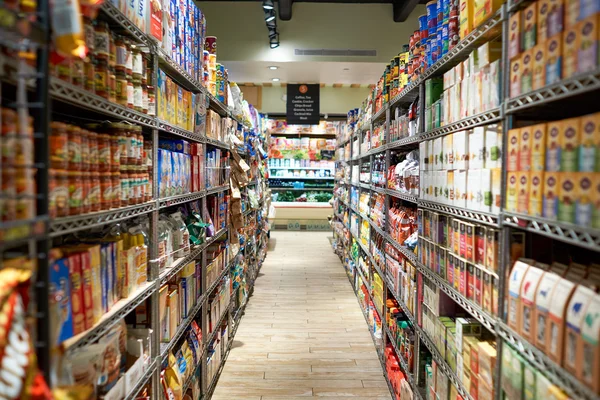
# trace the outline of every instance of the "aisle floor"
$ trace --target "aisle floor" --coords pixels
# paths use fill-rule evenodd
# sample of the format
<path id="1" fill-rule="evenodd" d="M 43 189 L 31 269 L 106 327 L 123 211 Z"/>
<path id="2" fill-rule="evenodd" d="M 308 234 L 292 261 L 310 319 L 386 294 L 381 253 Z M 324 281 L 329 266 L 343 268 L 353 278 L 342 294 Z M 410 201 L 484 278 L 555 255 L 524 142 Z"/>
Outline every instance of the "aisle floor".
<path id="1" fill-rule="evenodd" d="M 236 335 L 234 343 L 213 396 L 213 400 L 288 400 L 324 397 L 329 400 L 342 399 L 391 399 L 390 395 L 375 348 L 359 305 L 339 259 L 334 253 L 329 242 L 330 232 L 301 232 L 273 231 L 271 236 L 275 249 L 269 252 Z"/>

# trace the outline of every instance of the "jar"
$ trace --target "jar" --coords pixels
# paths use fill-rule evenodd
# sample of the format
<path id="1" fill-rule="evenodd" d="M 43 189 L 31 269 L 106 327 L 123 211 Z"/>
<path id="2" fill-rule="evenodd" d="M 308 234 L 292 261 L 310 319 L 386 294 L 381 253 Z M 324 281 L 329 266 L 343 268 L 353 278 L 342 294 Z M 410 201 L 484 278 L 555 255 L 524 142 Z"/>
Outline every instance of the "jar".
<path id="1" fill-rule="evenodd" d="M 120 203 L 121 207 L 129 205 L 129 177 L 128 170 L 126 166 L 122 165 L 121 170 L 119 175 L 120 177 L 120 184 L 121 188 L 120 195 Z"/>
<path id="2" fill-rule="evenodd" d="M 147 61 L 146 56 L 145 58 L 143 53 L 142 56 L 142 71 L 148 71 Z M 148 81 L 147 77 L 148 77 L 147 73 L 142 73 L 141 76 L 141 82 L 143 86 L 146 85 L 147 85 Z"/>
<path id="3" fill-rule="evenodd" d="M 57 169 L 66 169 L 68 165 L 68 138 L 66 124 L 58 122 L 51 122 L 51 130 L 49 138 L 50 152 L 50 167 Z"/>
<path id="4" fill-rule="evenodd" d="M 36 202 L 34 198 L 37 192 L 36 181 L 35 176 L 37 172 L 37 169 L 31 168 L 16 168 L 16 174 L 15 185 L 17 198 L 16 199 L 15 207 L 17 220 L 26 220 L 34 218 L 36 214 Z"/>
<path id="5" fill-rule="evenodd" d="M 138 169 L 135 174 L 136 185 L 136 189 L 135 194 L 136 204 L 141 204 L 143 201 L 142 177 Z"/>
<path id="6" fill-rule="evenodd" d="M 110 136 L 106 134 L 98 134 L 98 172 L 108 172 L 110 169 L 111 156 L 110 141 Z"/>
<path id="7" fill-rule="evenodd" d="M 143 203 L 147 201 L 146 199 L 147 195 L 146 192 L 147 186 L 145 176 L 146 175 L 143 171 L 143 168 L 140 168 L 139 174 L 140 190 L 141 191 L 140 198 L 140 203 Z"/>
<path id="8" fill-rule="evenodd" d="M 95 93 L 95 65 L 94 60 L 90 58 L 85 60 L 84 67 L 84 89 L 90 92 Z"/>
<path id="9" fill-rule="evenodd" d="M 90 157 L 89 136 L 89 131 L 85 130 L 86 129 L 81 129 L 81 171 L 89 171 L 90 167 Z"/>
<path id="10" fill-rule="evenodd" d="M 78 87 L 84 87 L 85 73 L 84 60 L 78 57 L 74 57 L 71 64 L 71 80 L 72 84 Z"/>
<path id="11" fill-rule="evenodd" d="M 156 116 L 156 111 L 155 106 L 156 108 L 156 103 L 155 90 L 153 86 L 147 86 L 148 98 L 148 115 L 152 116 Z"/>
<path id="12" fill-rule="evenodd" d="M 112 178 L 110 174 L 100 174 L 100 196 L 101 194 L 100 203 L 100 210 L 109 210 L 112 206 L 113 195 L 112 186 Z"/>
<path id="13" fill-rule="evenodd" d="M 81 170 L 82 163 L 81 140 L 81 128 L 71 125 L 67 125 L 68 143 L 68 169 L 71 171 L 77 171 Z"/>
<path id="14" fill-rule="evenodd" d="M 82 172 L 82 214 L 89 213 L 91 210 L 91 205 L 89 195 L 90 197 L 91 185 L 91 177 L 90 172 Z"/>
<path id="15" fill-rule="evenodd" d="M 113 68 L 109 68 L 108 79 L 108 100 L 114 103 L 116 103 L 116 77 L 115 72 Z"/>
<path id="16" fill-rule="evenodd" d="M 139 112 L 142 112 L 142 103 L 143 93 L 141 83 L 142 82 L 134 77 L 133 82 L 133 109 Z"/>
<path id="17" fill-rule="evenodd" d="M 116 65 L 117 50 L 115 42 L 115 34 L 111 32 L 110 31 L 109 38 L 109 56 L 108 60 L 109 68 L 114 69 Z"/>
<path id="18" fill-rule="evenodd" d="M 112 199 L 111 204 L 112 208 L 119 208 L 121 205 L 121 186 L 120 173 L 118 172 L 113 172 L 111 175 L 112 197 Z"/>
<path id="19" fill-rule="evenodd" d="M 68 174 L 69 200 L 69 210 L 68 214 L 72 216 L 73 215 L 79 215 L 82 213 L 83 193 L 83 189 L 82 176 L 81 172 L 77 171 L 69 171 Z"/>
<path id="20" fill-rule="evenodd" d="M 125 38 L 119 35 L 115 37 L 116 54 L 115 67 L 117 74 L 120 73 L 126 74 L 126 59 L 128 50 L 126 45 Z"/>
<path id="21" fill-rule="evenodd" d="M 144 174 L 145 195 L 145 201 L 147 202 L 152 200 L 152 185 L 150 177 L 152 175 L 146 171 Z"/>
<path id="22" fill-rule="evenodd" d="M 136 134 L 134 130 L 135 125 L 130 125 L 127 134 L 127 144 L 126 142 L 127 150 L 127 165 L 131 166 L 136 164 L 136 153 L 137 139 Z"/>
<path id="23" fill-rule="evenodd" d="M 131 44 L 130 43 L 126 38 L 125 41 L 126 51 L 125 58 L 125 67 L 126 75 L 130 77 L 132 76 L 133 61 Z"/>
<path id="24" fill-rule="evenodd" d="M 97 133 L 89 131 L 88 134 L 89 156 L 89 165 L 90 163 L 89 171 L 98 171 L 99 167 L 99 158 L 98 141 L 98 137 Z"/>
<path id="25" fill-rule="evenodd" d="M 108 61 L 110 52 L 110 38 L 109 27 L 106 21 L 96 21 L 94 29 L 94 57 L 100 60 Z"/>
<path id="26" fill-rule="evenodd" d="M 116 71 L 116 88 L 115 86 L 116 93 L 116 102 L 120 105 L 127 107 L 128 103 L 127 102 L 127 86 L 128 84 L 125 72 L 123 71 Z"/>
<path id="27" fill-rule="evenodd" d="M 144 141 L 142 133 L 142 127 L 137 125 L 133 126 L 133 131 L 135 135 L 135 165 L 142 165 L 142 161 L 143 147 Z"/>
<path id="28" fill-rule="evenodd" d="M 67 172 L 63 170 L 49 169 L 49 213 L 50 218 L 64 217 L 68 215 L 69 211 L 69 188 Z"/>
<path id="29" fill-rule="evenodd" d="M 141 77 L 143 73 L 143 64 L 142 59 L 143 59 L 141 50 L 135 46 L 132 46 L 132 75 L 133 79 L 137 79 L 141 81 Z"/>
<path id="30" fill-rule="evenodd" d="M 98 60 L 94 68 L 94 77 L 95 93 L 103 98 L 108 99 L 109 95 L 109 70 L 106 61 Z"/>
<path id="31" fill-rule="evenodd" d="M 115 135 L 111 135 L 110 138 L 110 147 L 111 151 L 110 166 L 110 170 L 111 172 L 115 172 L 119 171 L 120 161 L 119 142 L 119 138 Z"/>
<path id="32" fill-rule="evenodd" d="M 86 16 L 81 19 L 83 20 L 84 34 L 85 45 L 90 53 L 88 54 L 93 54 L 95 49 L 95 28 L 92 19 Z"/>
<path id="33" fill-rule="evenodd" d="M 90 203 L 90 209 L 92 212 L 101 211 L 101 191 L 100 172 L 90 172 L 90 190 L 88 195 L 88 199 Z"/>
<path id="34" fill-rule="evenodd" d="M 127 76 L 127 107 L 131 109 L 135 108 L 134 107 L 134 87 L 133 82 L 130 76 Z"/>
<path id="35" fill-rule="evenodd" d="M 142 84 L 142 111 L 144 114 L 148 114 L 148 92 L 147 85 L 143 83 Z"/>

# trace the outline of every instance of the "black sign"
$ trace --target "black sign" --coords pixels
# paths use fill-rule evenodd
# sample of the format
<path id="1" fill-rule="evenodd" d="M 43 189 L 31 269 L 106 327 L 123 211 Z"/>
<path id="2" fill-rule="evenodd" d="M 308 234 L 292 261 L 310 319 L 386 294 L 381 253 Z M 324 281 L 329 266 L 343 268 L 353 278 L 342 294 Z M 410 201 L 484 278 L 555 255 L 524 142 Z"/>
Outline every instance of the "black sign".
<path id="1" fill-rule="evenodd" d="M 288 124 L 305 125 L 318 125 L 320 121 L 320 88 L 319 84 L 287 84 L 287 109 L 286 118 Z"/>

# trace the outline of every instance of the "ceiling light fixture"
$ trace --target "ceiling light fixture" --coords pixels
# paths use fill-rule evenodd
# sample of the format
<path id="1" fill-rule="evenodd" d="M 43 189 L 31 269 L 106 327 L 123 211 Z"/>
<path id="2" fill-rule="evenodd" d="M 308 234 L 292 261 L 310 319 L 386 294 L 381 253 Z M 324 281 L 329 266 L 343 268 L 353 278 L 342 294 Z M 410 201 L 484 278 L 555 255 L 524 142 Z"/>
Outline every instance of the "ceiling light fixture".
<path id="1" fill-rule="evenodd" d="M 273 0 L 264 0 L 262 5 L 263 9 L 268 10 L 273 10 L 274 8 Z"/>
<path id="2" fill-rule="evenodd" d="M 279 35 L 280 34 L 276 33 L 272 35 L 270 35 L 270 48 L 273 49 L 279 47 L 280 43 L 279 42 Z"/>
<path id="3" fill-rule="evenodd" d="M 265 11 L 265 21 L 267 22 L 274 21 L 276 17 L 275 12 L 272 10 L 267 10 L 269 11 Z"/>
<path id="4" fill-rule="evenodd" d="M 271 70 L 276 70 L 280 67 L 276 66 L 269 66 L 268 68 Z"/>
<path id="5" fill-rule="evenodd" d="M 278 82 L 281 80 L 278 78 L 273 78 L 272 81 L 274 82 Z"/>

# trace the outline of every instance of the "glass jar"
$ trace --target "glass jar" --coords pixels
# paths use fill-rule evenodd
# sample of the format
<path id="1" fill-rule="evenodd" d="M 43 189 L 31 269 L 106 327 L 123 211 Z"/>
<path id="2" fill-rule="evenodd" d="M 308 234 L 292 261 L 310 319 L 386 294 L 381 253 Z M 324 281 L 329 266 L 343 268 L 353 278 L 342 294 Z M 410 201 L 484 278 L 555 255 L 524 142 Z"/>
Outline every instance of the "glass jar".
<path id="1" fill-rule="evenodd" d="M 134 77 L 133 82 L 133 109 L 139 112 L 142 112 L 143 93 L 140 79 L 138 79 Z"/>
<path id="2" fill-rule="evenodd" d="M 121 169 L 119 176 L 120 176 L 120 184 L 121 188 L 120 195 L 121 195 L 120 202 L 121 207 L 129 205 L 129 179 L 128 170 L 127 166 L 123 165 L 122 164 Z"/>
<path id="3" fill-rule="evenodd" d="M 142 161 L 143 147 L 144 141 L 142 133 L 142 127 L 137 125 L 133 126 L 133 131 L 135 135 L 135 165 L 142 165 Z"/>
<path id="4" fill-rule="evenodd" d="M 109 98 L 109 71 L 108 66 L 105 60 L 97 60 L 96 64 L 94 67 L 94 78 L 95 92 L 97 95 L 107 99 Z"/>
<path id="5" fill-rule="evenodd" d="M 81 129 L 81 171 L 89 171 L 90 167 L 90 157 L 89 136 L 89 131 L 85 130 L 86 129 Z"/>
<path id="6" fill-rule="evenodd" d="M 127 100 L 127 86 L 128 84 L 126 74 L 122 71 L 116 71 L 116 102 L 120 105 L 127 107 L 128 105 Z"/>
<path id="7" fill-rule="evenodd" d="M 119 143 L 119 139 L 118 136 L 114 135 L 110 135 L 110 145 L 111 153 L 110 166 L 110 170 L 111 172 L 115 172 L 119 171 L 120 161 Z"/>
<path id="8" fill-rule="evenodd" d="M 69 171 L 68 174 L 69 200 L 69 215 L 79 215 L 82 213 L 83 193 L 83 187 L 82 176 L 81 172 L 77 171 Z"/>
<path id="9" fill-rule="evenodd" d="M 68 169 L 71 171 L 77 171 L 81 170 L 82 163 L 81 140 L 81 128 L 77 127 L 78 126 L 67 125 L 68 143 Z"/>
<path id="10" fill-rule="evenodd" d="M 97 133 L 88 130 L 89 159 L 89 166 L 90 164 L 89 171 L 98 171 L 99 167 L 99 158 L 98 141 L 98 137 Z"/>
<path id="11" fill-rule="evenodd" d="M 86 16 L 83 16 L 82 21 L 83 21 L 84 35 L 85 45 L 90 53 L 88 54 L 93 54 L 95 49 L 95 28 L 92 19 Z"/>
<path id="12" fill-rule="evenodd" d="M 136 79 L 141 81 L 141 79 L 143 72 L 143 65 L 142 58 L 143 60 L 142 52 L 136 46 L 132 46 L 132 76 L 134 80 Z"/>
<path id="13" fill-rule="evenodd" d="M 108 61 L 110 52 L 110 38 L 109 27 L 106 21 L 96 21 L 94 29 L 94 55 L 96 59 Z"/>
<path id="14" fill-rule="evenodd" d="M 133 61 L 131 44 L 130 43 L 127 39 L 125 39 L 125 43 L 126 47 L 125 70 L 127 76 L 131 77 L 132 75 Z"/>
<path id="15" fill-rule="evenodd" d="M 109 210 L 112 206 L 113 195 L 112 184 L 112 178 L 110 174 L 100 174 L 100 192 L 101 196 L 100 201 L 100 210 Z"/>
<path id="16" fill-rule="evenodd" d="M 109 68 L 114 69 L 116 65 L 117 50 L 115 40 L 115 34 L 111 32 L 109 34 L 109 56 L 108 60 Z"/>
<path id="17" fill-rule="evenodd" d="M 144 174 L 145 195 L 145 201 L 147 202 L 152 200 L 152 187 L 150 178 L 150 174 L 146 171 Z"/>
<path id="18" fill-rule="evenodd" d="M 69 214 L 69 185 L 67 173 L 63 170 L 49 169 L 49 214 L 50 218 L 64 217 Z"/>
<path id="19" fill-rule="evenodd" d="M 111 204 L 112 208 L 119 208 L 121 205 L 121 187 L 120 172 L 113 172 L 111 175 L 112 197 L 112 199 Z"/>
<path id="20" fill-rule="evenodd" d="M 131 76 L 127 76 L 127 107 L 131 109 L 135 108 L 134 107 L 134 87 L 133 82 Z"/>
<path id="21" fill-rule="evenodd" d="M 91 177 L 89 172 L 82 172 L 82 214 L 89 213 L 91 210 L 90 197 L 91 185 Z"/>
<path id="22" fill-rule="evenodd" d="M 107 172 L 110 170 L 111 156 L 110 140 L 110 136 L 106 134 L 98 134 L 98 156 L 99 154 L 98 171 L 101 172 Z"/>
<path id="23" fill-rule="evenodd" d="M 108 80 L 108 100 L 114 103 L 116 103 L 117 102 L 116 97 L 116 75 L 114 69 L 115 68 L 109 67 Z"/>
<path id="24" fill-rule="evenodd" d="M 136 161 L 136 134 L 134 130 L 134 126 L 130 124 L 127 134 L 127 162 L 126 164 L 130 166 L 135 165 Z"/>
<path id="25" fill-rule="evenodd" d="M 84 87 L 85 77 L 85 73 L 84 60 L 78 57 L 74 57 L 71 64 L 71 80 L 72 84 L 78 87 Z"/>
<path id="26" fill-rule="evenodd" d="M 66 124 L 58 122 L 51 122 L 51 130 L 49 138 L 50 154 L 50 167 L 57 169 L 66 169 L 68 165 L 68 137 Z"/>
<path id="27" fill-rule="evenodd" d="M 156 103 L 155 90 L 153 86 L 147 86 L 148 98 L 148 115 L 152 116 L 156 116 L 156 111 L 155 106 L 156 108 Z"/>
<path id="28" fill-rule="evenodd" d="M 88 197 L 90 204 L 90 209 L 92 212 L 101 211 L 101 191 L 100 172 L 90 172 L 90 189 Z"/>
<path id="29" fill-rule="evenodd" d="M 116 54 L 115 67 L 117 74 L 120 73 L 126 74 L 126 55 L 128 50 L 126 45 L 125 38 L 119 35 L 115 37 Z"/>
<path id="30" fill-rule="evenodd" d="M 147 85 L 143 83 L 142 84 L 142 111 L 144 114 L 148 114 L 149 101 L 148 100 L 148 92 Z"/>
<path id="31" fill-rule="evenodd" d="M 147 60 L 143 53 L 142 56 L 142 71 L 146 71 L 146 73 L 142 73 L 141 76 L 141 82 L 144 87 L 145 84 L 146 86 L 148 82 L 147 77 L 148 76 L 147 71 L 148 71 Z"/>
<path id="32" fill-rule="evenodd" d="M 84 65 L 84 89 L 90 92 L 95 93 L 95 63 L 92 57 L 86 59 Z"/>

